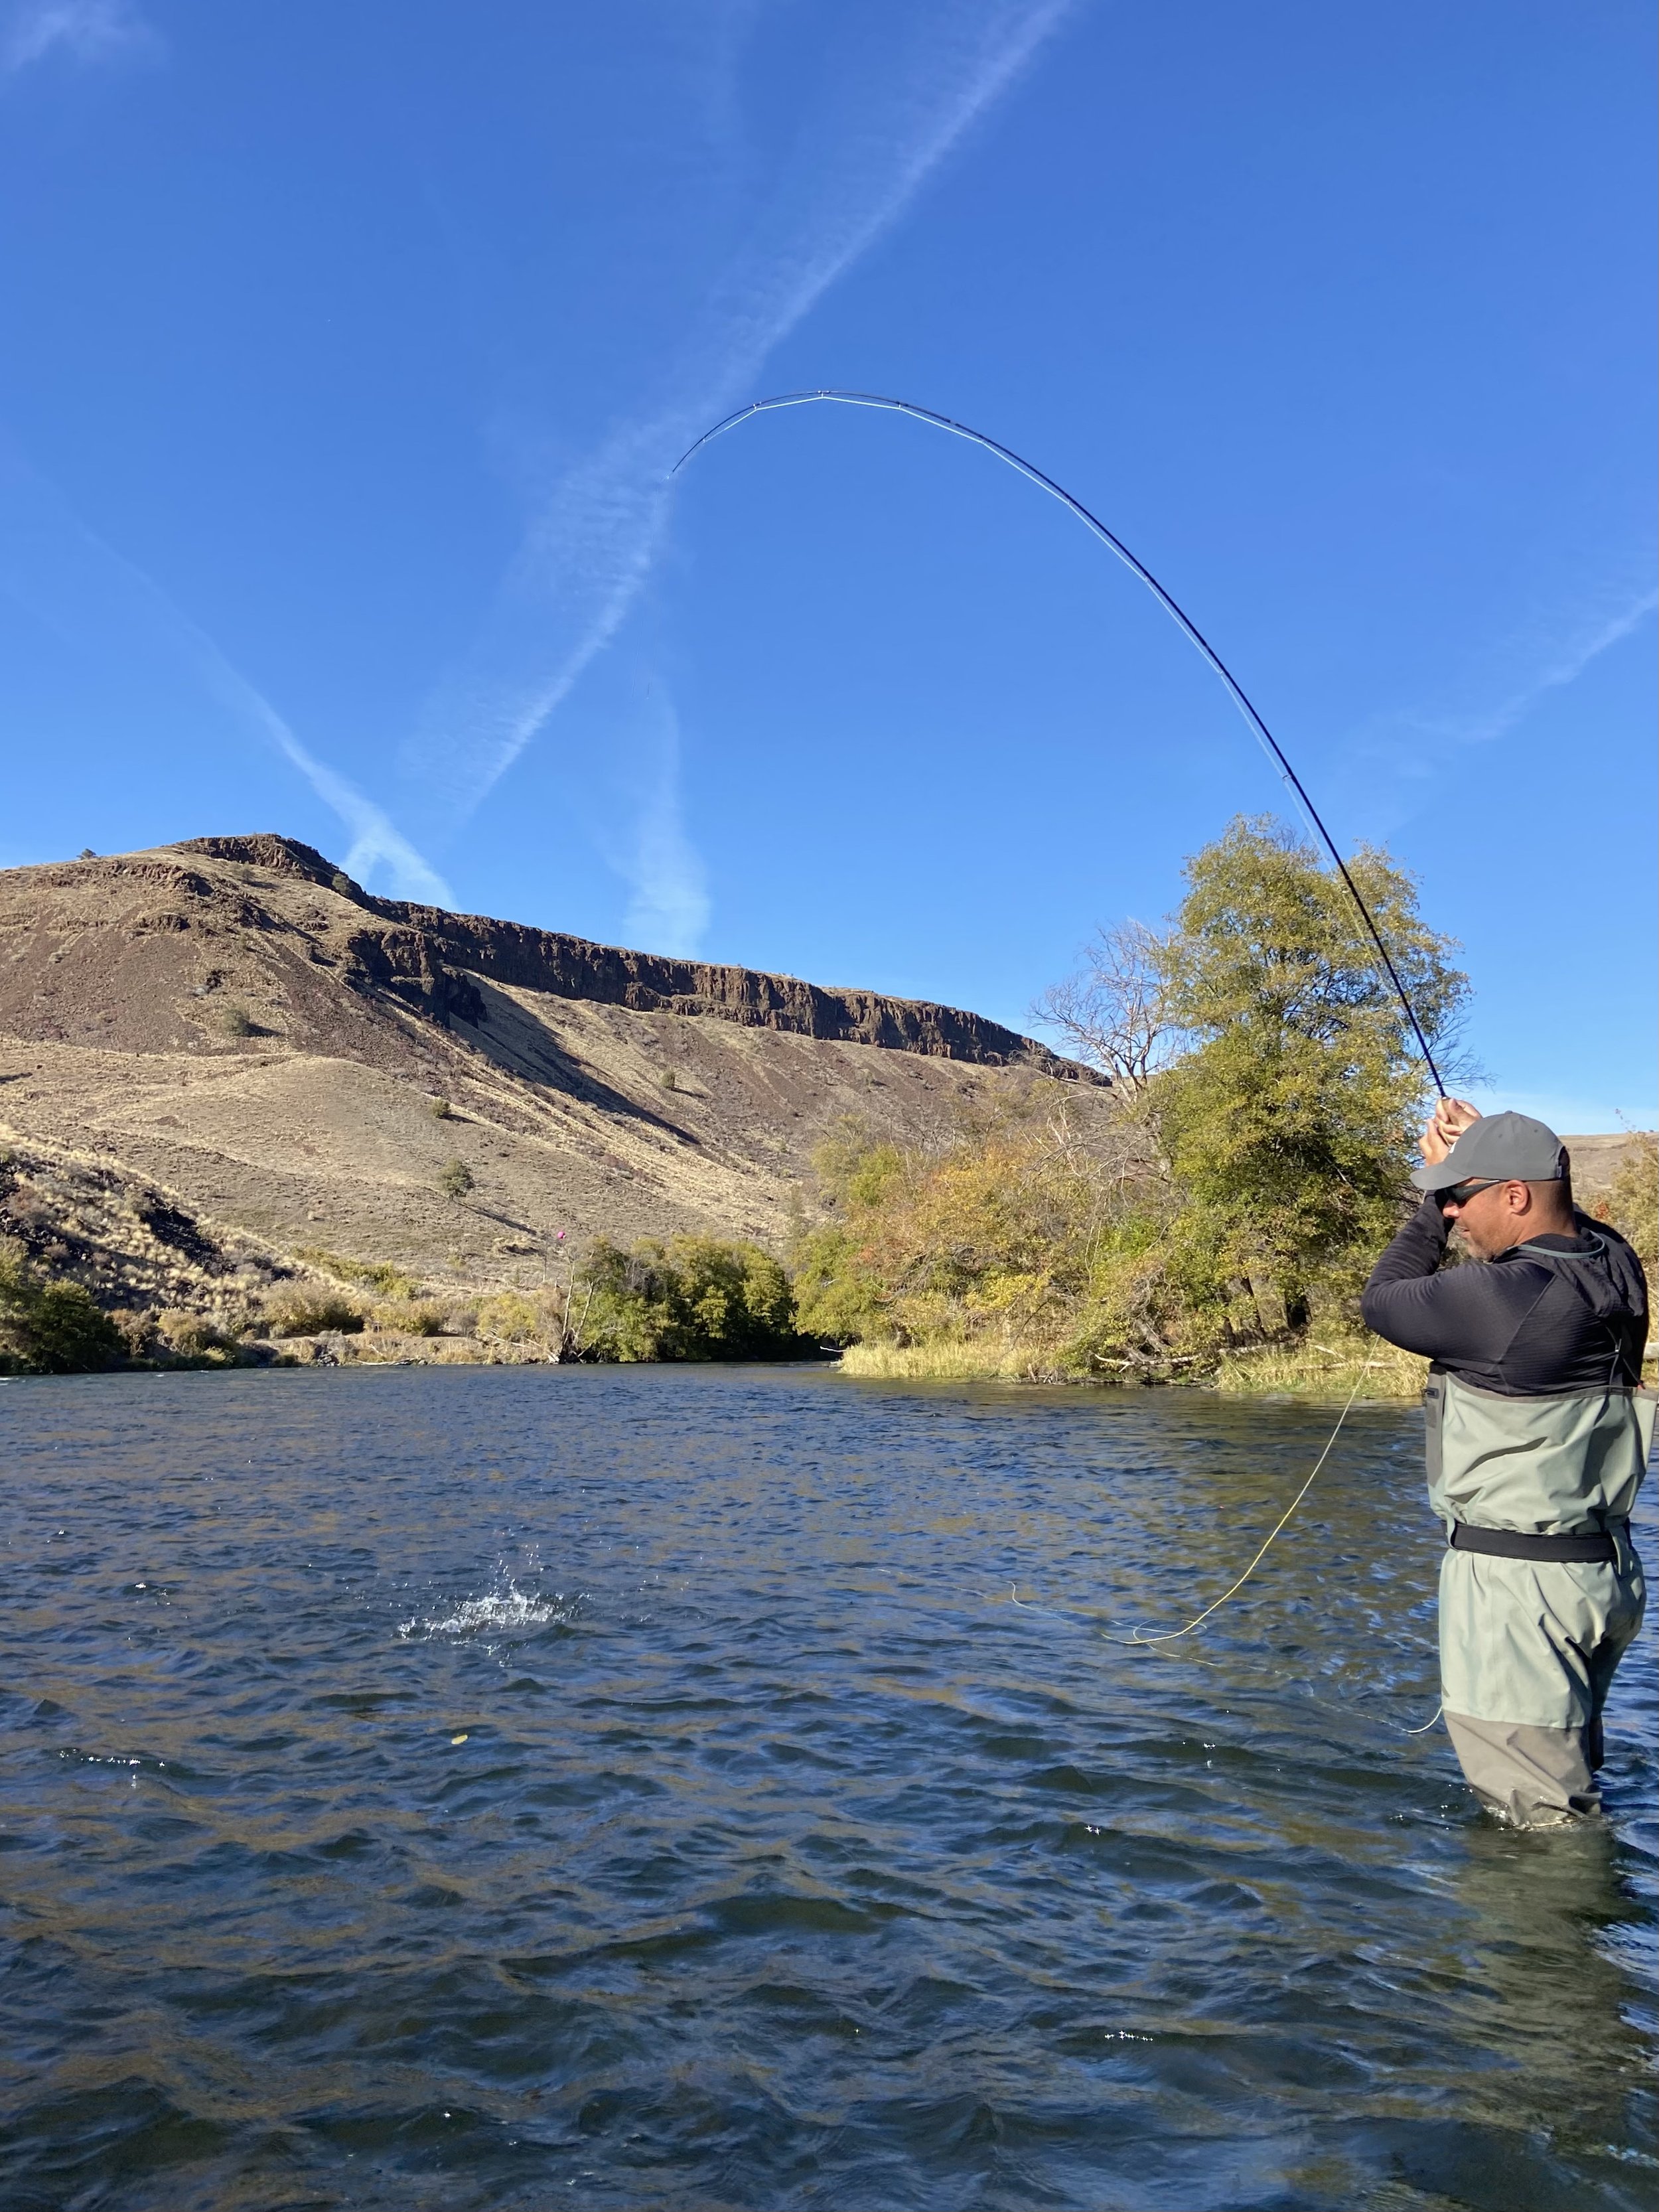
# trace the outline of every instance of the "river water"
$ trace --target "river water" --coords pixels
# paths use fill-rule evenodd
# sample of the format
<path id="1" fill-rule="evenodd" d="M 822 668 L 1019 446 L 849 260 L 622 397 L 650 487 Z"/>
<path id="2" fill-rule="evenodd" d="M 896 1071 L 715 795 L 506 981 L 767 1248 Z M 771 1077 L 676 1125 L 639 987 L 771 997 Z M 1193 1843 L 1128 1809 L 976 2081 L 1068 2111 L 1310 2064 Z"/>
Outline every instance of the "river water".
<path id="1" fill-rule="evenodd" d="M 1160 1653 L 1113 1642 L 1140 1622 L 1173 1627 L 1227 1586 L 1319 1452 L 1332 1413 L 1172 1392 L 1103 1395 L 870 1384 L 794 1368 L 318 1371 L 42 1380 L 0 1388 L 9 1492 L 0 1631 L 0 2203 L 179 2212 L 310 2208 L 1073 2207 L 1117 2210 L 1650 2208 L 1659 2193 L 1654 2101 L 1655 1672 L 1651 1631 L 1615 1689 L 1605 1832 L 1516 1835 L 1472 1812 L 1433 1713 L 1432 1592 L 1439 1540 L 1423 1504 L 1415 1413 L 1358 1407 L 1291 1532 L 1202 1638 Z"/>

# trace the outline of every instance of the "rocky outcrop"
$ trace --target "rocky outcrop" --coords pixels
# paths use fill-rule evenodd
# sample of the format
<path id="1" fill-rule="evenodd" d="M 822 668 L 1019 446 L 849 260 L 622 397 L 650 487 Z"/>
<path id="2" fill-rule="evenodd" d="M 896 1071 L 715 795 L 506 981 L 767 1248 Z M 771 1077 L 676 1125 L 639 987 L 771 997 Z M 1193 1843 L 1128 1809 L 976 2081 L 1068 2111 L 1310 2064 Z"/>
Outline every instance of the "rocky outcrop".
<path id="1" fill-rule="evenodd" d="M 314 848 L 278 835 L 193 839 L 170 849 L 298 876 L 351 900 L 368 913 L 395 926 L 389 932 L 359 932 L 349 940 L 358 974 L 447 1024 L 453 1019 L 475 1024 L 483 1018 L 483 1003 L 466 972 L 500 984 L 643 1012 L 712 1017 L 737 1024 L 993 1066 L 1024 1066 L 1064 1079 L 1100 1079 L 1030 1039 L 968 1011 L 854 989 L 821 987 L 785 975 L 633 951 L 532 927 L 375 896 L 364 890 Z"/>
<path id="2" fill-rule="evenodd" d="M 0 871 L 0 1147 L 75 1158 L 143 1194 L 92 1243 L 165 1258 L 191 1283 L 112 1283 L 103 1262 L 63 1231 L 70 1215 L 38 1177 L 0 1224 L 38 1265 L 75 1273 L 103 1304 L 229 1313 L 240 1263 L 226 1273 L 191 1227 L 295 1256 L 316 1246 L 437 1279 L 503 1288 L 539 1273 L 588 1238 L 716 1235 L 782 1249 L 819 1202 L 813 1160 L 823 1142 L 854 1121 L 899 1146 L 936 1147 L 964 1117 L 1052 1111 L 1044 1073 L 1068 1077 L 1068 1113 L 1088 1140 L 1115 1117 L 1114 1094 L 1010 1030 L 961 1011 L 708 963 L 654 958 L 564 935 L 372 897 L 315 849 L 272 836 Z M 65 1204 L 90 1220 L 106 1200 L 78 1185 Z"/>
<path id="3" fill-rule="evenodd" d="M 483 999 L 476 983 L 467 975 L 456 974 L 444 963 L 433 940 L 419 929 L 393 928 L 381 932 L 357 931 L 347 938 L 342 975 L 354 988 L 381 988 L 447 1028 L 456 1018 L 475 1026 L 486 1018 Z"/>

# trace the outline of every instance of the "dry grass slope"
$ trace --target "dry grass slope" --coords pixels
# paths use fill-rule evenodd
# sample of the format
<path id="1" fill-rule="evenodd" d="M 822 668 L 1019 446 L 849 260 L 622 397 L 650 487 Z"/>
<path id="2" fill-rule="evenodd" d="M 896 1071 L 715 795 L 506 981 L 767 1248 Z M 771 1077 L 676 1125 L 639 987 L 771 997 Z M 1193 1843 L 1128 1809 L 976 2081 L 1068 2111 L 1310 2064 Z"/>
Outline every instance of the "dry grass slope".
<path id="1" fill-rule="evenodd" d="M 245 1263 L 310 1276 L 296 1253 L 314 1249 L 400 1270 L 441 1302 L 556 1285 L 589 1239 L 714 1234 L 781 1250 L 809 1193 L 811 1152 L 848 1114 L 912 1143 L 1031 1075 L 1009 1060 L 1022 1042 L 971 1015 L 728 969 L 696 969 L 499 924 L 373 901 L 308 848 L 267 836 L 0 872 L 0 1144 L 27 1158 L 21 1202 L 40 1228 L 40 1252 L 105 1300 L 172 1301 L 234 1317 L 233 1279 Z M 172 1213 L 228 1261 L 194 1275 L 158 1257 L 131 1206 L 85 1244 L 72 1218 L 104 1187 Z M 342 1356 L 450 1358 L 459 1338 L 400 1332 L 396 1351 L 371 1328 L 352 1333 Z M 1109 1114 L 1110 1092 L 1082 1080 L 1079 1110 Z M 876 1035 L 908 1038 L 915 1050 L 857 1040 Z M 118 1247 L 131 1279 L 109 1276 Z"/>

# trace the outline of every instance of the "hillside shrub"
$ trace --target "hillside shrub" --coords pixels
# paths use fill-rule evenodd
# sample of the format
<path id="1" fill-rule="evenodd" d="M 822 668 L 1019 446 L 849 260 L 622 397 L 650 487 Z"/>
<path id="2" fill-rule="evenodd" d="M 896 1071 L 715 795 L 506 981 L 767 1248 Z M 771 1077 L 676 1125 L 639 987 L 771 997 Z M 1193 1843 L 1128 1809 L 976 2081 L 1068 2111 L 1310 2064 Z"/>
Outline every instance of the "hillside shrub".
<path id="1" fill-rule="evenodd" d="M 475 1332 L 484 1340 L 518 1346 L 536 1345 L 553 1353 L 562 1346 L 564 1334 L 564 1310 L 562 1295 L 553 1289 L 531 1292 L 508 1289 L 483 1297 L 477 1306 Z"/>
<path id="2" fill-rule="evenodd" d="M 155 1318 L 155 1331 L 165 1348 L 179 1359 L 222 1361 L 235 1356 L 235 1340 L 222 1324 L 210 1316 L 185 1310 L 163 1310 Z"/>
<path id="3" fill-rule="evenodd" d="M 127 1349 L 124 1337 L 80 1284 L 48 1277 L 29 1261 L 23 1246 L 14 1240 L 0 1240 L 0 1369 L 14 1373 L 65 1374 L 102 1370 L 125 1359 Z"/>
<path id="4" fill-rule="evenodd" d="M 810 1356 L 817 1346 L 797 1329 L 794 1297 L 785 1270 L 776 1260 L 752 1243 L 682 1236 L 666 1243 L 645 1239 L 626 1250 L 606 1240 L 598 1240 L 576 1273 L 570 1311 L 581 1358 L 625 1362 L 651 1361 L 762 1360 Z"/>
<path id="5" fill-rule="evenodd" d="M 118 1308 L 109 1310 L 107 1317 L 121 1340 L 124 1358 L 134 1361 L 143 1361 L 154 1352 L 156 1340 L 156 1316 L 154 1310 L 144 1308 Z"/>
<path id="6" fill-rule="evenodd" d="M 447 1316 L 446 1307 L 430 1300 L 398 1300 L 374 1306 L 370 1319 L 372 1327 L 380 1331 L 424 1337 L 435 1337 L 444 1333 Z"/>
<path id="7" fill-rule="evenodd" d="M 475 1177 L 465 1163 L 458 1158 L 452 1158 L 442 1169 L 438 1178 L 438 1187 L 444 1194 L 457 1201 L 464 1198 L 475 1188 Z"/>
<path id="8" fill-rule="evenodd" d="M 300 1248 L 294 1255 L 307 1266 L 334 1275 L 344 1283 L 362 1285 L 390 1300 L 406 1300 L 414 1297 L 417 1288 L 416 1280 L 390 1262 L 362 1261 L 342 1255 L 322 1248 Z"/>
<path id="9" fill-rule="evenodd" d="M 270 1334 L 283 1337 L 306 1336 L 328 1332 L 357 1334 L 365 1328 L 365 1315 L 346 1295 L 321 1286 L 295 1285 L 281 1288 L 265 1304 L 264 1320 Z"/>

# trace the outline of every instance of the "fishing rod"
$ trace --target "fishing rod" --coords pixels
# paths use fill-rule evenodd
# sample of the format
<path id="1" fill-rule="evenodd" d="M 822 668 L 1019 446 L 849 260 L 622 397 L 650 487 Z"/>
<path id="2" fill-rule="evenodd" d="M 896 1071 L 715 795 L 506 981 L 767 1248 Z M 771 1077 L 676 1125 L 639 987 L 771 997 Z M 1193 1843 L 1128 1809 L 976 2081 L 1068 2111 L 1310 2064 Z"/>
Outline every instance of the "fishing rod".
<path id="1" fill-rule="evenodd" d="M 1364 924 L 1389 981 L 1399 1000 L 1437 1093 L 1443 1099 L 1448 1095 L 1427 1040 L 1376 921 L 1339 850 L 1298 776 L 1261 716 L 1220 656 L 1174 598 L 1127 546 L 1073 495 L 1034 465 L 991 437 L 942 414 L 899 398 L 840 389 L 823 389 L 781 394 L 752 402 L 715 423 L 689 447 L 669 473 L 675 476 L 703 446 L 755 414 L 824 401 L 901 413 L 983 447 L 1067 507 L 1148 589 L 1216 674 L 1317 832 Z"/>

